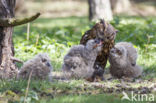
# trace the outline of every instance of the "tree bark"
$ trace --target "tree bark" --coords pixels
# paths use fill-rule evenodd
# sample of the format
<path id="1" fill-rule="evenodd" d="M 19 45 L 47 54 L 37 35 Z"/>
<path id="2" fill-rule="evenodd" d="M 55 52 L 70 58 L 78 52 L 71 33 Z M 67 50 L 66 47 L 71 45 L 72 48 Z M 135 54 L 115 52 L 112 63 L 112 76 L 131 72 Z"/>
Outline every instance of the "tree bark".
<path id="1" fill-rule="evenodd" d="M 121 13 L 127 13 L 131 8 L 131 4 L 130 0 L 111 0 L 111 7 L 114 13 L 118 14 Z"/>
<path id="2" fill-rule="evenodd" d="M 89 19 L 92 20 L 96 20 L 100 19 L 111 20 L 113 19 L 111 7 L 110 2 L 110 0 L 88 0 L 89 8 Z"/>
<path id="3" fill-rule="evenodd" d="M 16 12 L 20 11 L 24 6 L 24 0 L 16 0 L 15 13 L 16 15 Z"/>
<path id="4" fill-rule="evenodd" d="M 2 27 L 1 25 L 0 30 L 0 78 L 4 78 L 6 79 L 14 77 L 17 73 L 17 68 L 13 60 L 11 59 L 14 55 L 14 49 L 12 37 L 13 31 L 13 27 Z M 13 18 L 14 16 L 14 9 L 16 0 L 0 0 L 0 18 L 4 19 L 7 18 Z"/>

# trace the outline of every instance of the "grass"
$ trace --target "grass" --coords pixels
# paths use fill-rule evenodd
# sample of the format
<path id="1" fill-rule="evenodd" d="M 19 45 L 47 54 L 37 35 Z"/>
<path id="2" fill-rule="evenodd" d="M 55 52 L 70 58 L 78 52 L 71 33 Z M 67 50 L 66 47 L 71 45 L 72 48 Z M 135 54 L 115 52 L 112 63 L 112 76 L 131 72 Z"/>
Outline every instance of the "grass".
<path id="1" fill-rule="evenodd" d="M 25 61 L 31 58 L 35 55 L 41 52 L 47 52 L 52 60 L 52 64 L 54 68 L 54 71 L 60 71 L 61 66 L 63 61 L 62 61 L 64 56 L 70 48 L 71 46 L 79 44 L 80 39 L 84 32 L 91 28 L 95 24 L 88 21 L 87 17 L 67 17 L 65 18 L 40 18 L 31 24 L 30 32 L 30 36 L 29 40 L 26 40 L 27 25 L 19 26 L 20 27 L 15 27 L 14 32 L 14 36 L 15 56 L 21 60 Z M 129 101 L 121 101 L 122 89 L 118 92 L 118 88 L 115 86 L 120 84 L 119 80 L 100 82 L 105 86 L 102 88 L 90 83 L 86 84 L 85 80 L 73 80 L 67 83 L 55 81 L 52 83 L 47 82 L 49 81 L 31 80 L 30 87 L 27 99 L 27 103 L 89 103 L 96 103 L 94 102 L 101 103 L 133 103 Z M 140 18 L 142 17 L 117 17 L 117 15 L 111 23 L 115 28 L 119 30 L 118 34 L 116 38 L 116 42 L 126 41 L 128 42 L 132 42 L 138 50 L 139 56 L 137 63 L 142 66 L 144 70 L 144 74 L 142 78 L 145 81 L 141 83 L 134 83 L 128 84 L 133 88 L 138 88 L 142 86 L 148 87 L 149 86 L 156 82 L 156 63 L 155 65 L 156 59 L 156 32 L 155 34 L 156 26 L 156 18 L 154 17 Z M 0 80 L 0 98 L 1 96 L 0 103 L 3 99 L 5 100 L 1 103 L 5 103 L 4 101 L 7 100 L 11 103 L 22 103 L 24 98 L 25 91 L 27 84 L 27 80 L 17 80 L 5 81 Z M 139 103 L 147 103 L 145 102 L 136 102 Z M 19 68 L 22 64 L 18 64 Z M 36 39 L 39 35 L 39 40 Z"/>
<path id="2" fill-rule="evenodd" d="M 75 95 L 63 96 L 59 98 L 55 98 L 55 99 L 49 101 L 48 103 L 53 103 L 51 102 L 56 103 L 96 103 L 94 102 L 101 103 L 126 103 L 124 102 L 126 101 L 122 102 L 118 95 L 108 94 L 99 94 L 97 95 L 88 95 L 90 96 L 86 95 Z M 45 103 L 47 103 L 46 101 Z"/>
<path id="3" fill-rule="evenodd" d="M 74 95 L 64 96 L 57 98 L 54 99 L 49 101 L 50 102 L 41 102 L 44 103 L 96 103 L 94 102 L 99 103 L 146 103 L 146 101 L 142 102 L 144 101 L 135 102 L 134 100 L 134 102 L 126 100 L 121 100 L 121 96 L 123 95 L 115 94 L 98 94 L 96 95 L 88 95 L 90 96 L 84 95 Z"/>
<path id="4" fill-rule="evenodd" d="M 104 85 L 104 87 L 100 87 L 100 84 L 99 86 L 95 83 L 88 83 L 83 80 L 73 80 L 69 82 L 61 82 L 55 81 L 52 83 L 51 83 L 47 81 L 33 80 L 30 82 L 30 86 L 28 94 L 26 101 L 26 103 L 96 103 L 94 102 L 101 103 L 132 103 L 131 101 L 125 100 L 121 100 L 121 99 L 123 96 L 122 92 L 123 90 L 119 91 L 119 89 L 115 88 L 117 87 L 115 86 L 120 84 L 120 82 L 116 82 L 112 81 L 113 82 L 107 81 L 99 83 Z M 23 103 L 25 93 L 27 84 L 27 82 L 25 79 L 24 81 L 22 80 L 16 81 L 18 80 L 14 80 L 10 81 L 0 81 L 0 95 L 1 97 L 0 102 L 3 100 L 8 100 L 9 102 L 10 103 Z M 130 99 L 131 97 L 131 91 L 127 90 L 124 90 L 127 94 L 128 92 Z M 133 84 L 132 87 L 134 88 L 138 86 L 138 84 Z M 146 103 L 146 101 L 142 101 L 144 102 L 132 102 L 135 103 Z M 147 84 L 151 84 L 151 82 L 149 83 L 145 83 L 147 86 Z M 156 94 L 152 93 L 153 94 L 156 96 Z M 5 101 L 1 102 L 4 103 L 4 102 Z M 145 84 L 140 84 L 143 85 Z M 151 94 L 146 94 L 149 95 Z"/>

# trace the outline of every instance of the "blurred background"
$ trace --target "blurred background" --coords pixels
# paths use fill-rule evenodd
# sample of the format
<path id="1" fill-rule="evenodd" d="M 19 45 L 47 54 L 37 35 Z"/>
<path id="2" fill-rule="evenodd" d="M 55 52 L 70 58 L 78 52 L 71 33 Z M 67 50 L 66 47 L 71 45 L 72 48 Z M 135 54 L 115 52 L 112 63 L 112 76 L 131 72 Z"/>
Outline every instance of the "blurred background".
<path id="1" fill-rule="evenodd" d="M 107 11 L 108 12 L 112 12 L 113 15 L 122 15 L 120 14 L 135 16 L 156 16 L 156 0 L 15 0 L 17 1 L 16 10 L 16 16 L 27 16 L 34 13 L 35 12 L 41 11 L 43 13 L 42 17 L 49 17 L 47 18 L 55 17 L 59 17 L 78 16 L 88 16 L 89 14 L 89 7 L 90 3 L 88 2 L 94 2 L 90 5 L 93 5 L 92 8 L 95 8 L 94 4 L 99 6 L 100 8 L 105 9 L 112 9 Z M 109 5 L 111 6 L 109 8 L 108 4 Z M 105 7 L 101 6 L 104 5 Z M 106 4 L 107 6 L 105 6 Z"/>

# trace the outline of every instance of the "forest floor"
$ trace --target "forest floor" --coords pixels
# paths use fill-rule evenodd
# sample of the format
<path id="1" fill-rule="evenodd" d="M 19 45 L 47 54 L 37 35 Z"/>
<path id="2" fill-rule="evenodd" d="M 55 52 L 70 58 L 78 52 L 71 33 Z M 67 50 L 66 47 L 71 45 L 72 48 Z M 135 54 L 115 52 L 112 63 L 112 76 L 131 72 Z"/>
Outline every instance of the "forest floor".
<path id="1" fill-rule="evenodd" d="M 110 22 L 115 28 L 119 30 L 116 38 L 116 42 L 126 41 L 128 42 L 132 42 L 135 48 L 137 48 L 139 56 L 137 62 L 137 64 L 141 65 L 144 69 L 143 76 L 135 80 L 130 82 L 114 79 L 91 83 L 84 80 L 68 80 L 70 81 L 55 80 L 51 83 L 46 80 L 31 80 L 28 95 L 26 99 L 26 103 L 96 103 L 94 102 L 101 103 L 155 103 L 156 99 L 156 52 L 156 17 L 148 17 L 144 18 L 138 17 L 121 17 L 115 16 L 113 21 Z M 63 18 L 40 18 L 34 22 L 30 24 L 30 36 L 28 41 L 27 38 L 27 25 L 20 26 L 15 28 L 14 35 L 15 57 L 25 61 L 31 58 L 35 55 L 41 52 L 47 52 L 50 56 L 55 73 L 56 72 L 60 72 L 64 56 L 71 47 L 73 45 L 79 44 L 80 39 L 84 32 L 91 28 L 95 23 L 88 21 L 87 17 L 67 17 Z M 0 82 L 0 103 L 23 103 L 25 95 L 27 84 L 27 80 L 11 80 L 7 81 L 2 79 Z M 130 98 L 133 92 L 137 94 L 137 98 L 139 98 L 141 94 L 147 94 L 148 100 L 139 101 L 125 100 L 121 100 L 124 92 L 128 94 Z M 105 78 L 109 77 L 109 73 L 107 68 L 109 67 L 109 63 L 107 63 Z M 155 95 L 155 101 L 150 101 L 149 99 L 151 95 Z M 17 64 L 20 69 L 21 64 Z"/>

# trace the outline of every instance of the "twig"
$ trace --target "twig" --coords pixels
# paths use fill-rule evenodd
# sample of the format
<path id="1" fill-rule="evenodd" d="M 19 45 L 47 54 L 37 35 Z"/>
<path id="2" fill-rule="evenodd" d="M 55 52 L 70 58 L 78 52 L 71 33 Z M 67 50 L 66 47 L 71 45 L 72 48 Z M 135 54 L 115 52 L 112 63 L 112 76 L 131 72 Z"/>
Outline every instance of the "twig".
<path id="1" fill-rule="evenodd" d="M 39 39 L 40 36 L 38 34 L 36 37 L 36 45 L 38 45 Z"/>
<path id="2" fill-rule="evenodd" d="M 36 13 L 36 14 L 30 17 L 21 19 L 11 18 L 7 18 L 3 19 L 5 18 L 0 18 L 0 26 L 5 27 L 16 26 L 28 23 L 33 21 L 39 17 L 40 15 L 40 13 Z"/>
<path id="3" fill-rule="evenodd" d="M 30 23 L 28 23 L 27 26 L 27 40 L 29 40 L 30 28 Z"/>
<path id="4" fill-rule="evenodd" d="M 24 103 L 26 103 L 26 97 L 27 99 L 29 89 L 30 83 L 31 78 L 33 70 L 32 69 L 29 75 L 28 82 L 26 90 L 24 99 Z"/>
<path id="5" fill-rule="evenodd" d="M 147 52 L 149 44 L 150 44 L 150 41 L 153 36 L 151 36 L 147 34 L 147 40 L 148 38 L 147 43 L 147 44 L 145 48 L 146 53 Z"/>

